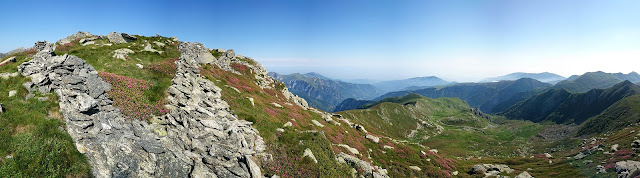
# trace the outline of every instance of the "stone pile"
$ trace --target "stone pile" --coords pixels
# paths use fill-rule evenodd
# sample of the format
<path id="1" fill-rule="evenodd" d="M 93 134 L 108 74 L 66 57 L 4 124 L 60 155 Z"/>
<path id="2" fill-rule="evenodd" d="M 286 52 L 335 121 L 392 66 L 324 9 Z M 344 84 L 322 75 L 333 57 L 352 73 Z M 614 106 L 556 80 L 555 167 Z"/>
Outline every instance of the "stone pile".
<path id="1" fill-rule="evenodd" d="M 251 127 L 251 122 L 237 119 L 231 112 L 227 103 L 221 99 L 221 89 L 212 82 L 199 75 L 199 65 L 214 63 L 215 59 L 203 45 L 198 43 L 183 43 L 178 46 L 182 54 L 180 58 L 176 63 L 177 72 L 169 89 L 170 114 L 161 119 L 166 123 L 162 125 L 173 142 L 179 144 L 181 149 L 171 151 L 175 153 L 182 153 L 193 161 L 195 170 L 199 170 L 200 174 L 191 176 L 214 177 L 261 177 L 261 171 L 253 159 L 254 155 L 262 153 L 265 148 L 264 142 L 256 130 Z"/>

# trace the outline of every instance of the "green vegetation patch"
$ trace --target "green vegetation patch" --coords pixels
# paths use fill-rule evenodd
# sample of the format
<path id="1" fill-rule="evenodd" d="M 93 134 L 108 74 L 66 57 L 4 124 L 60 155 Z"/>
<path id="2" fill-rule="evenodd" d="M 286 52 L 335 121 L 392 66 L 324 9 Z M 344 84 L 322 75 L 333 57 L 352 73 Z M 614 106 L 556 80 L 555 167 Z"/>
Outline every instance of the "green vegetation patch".
<path id="1" fill-rule="evenodd" d="M 0 114 L 0 149 L 0 175 L 11 177 L 90 177 L 90 167 L 86 157 L 77 151 L 72 139 L 64 130 L 65 125 L 59 112 L 59 108 L 56 95 L 52 93 L 44 94 L 38 93 L 35 98 L 23 100 L 28 93 L 21 84 L 31 80 L 21 76 L 6 80 L 0 78 L 0 102 L 6 111 Z M 15 89 L 18 93 L 12 97 L 8 97 L 8 92 Z M 7 71 L 9 66 L 1 66 L 0 70 Z M 39 97 L 46 97 L 47 101 L 41 101 L 37 99 Z"/>

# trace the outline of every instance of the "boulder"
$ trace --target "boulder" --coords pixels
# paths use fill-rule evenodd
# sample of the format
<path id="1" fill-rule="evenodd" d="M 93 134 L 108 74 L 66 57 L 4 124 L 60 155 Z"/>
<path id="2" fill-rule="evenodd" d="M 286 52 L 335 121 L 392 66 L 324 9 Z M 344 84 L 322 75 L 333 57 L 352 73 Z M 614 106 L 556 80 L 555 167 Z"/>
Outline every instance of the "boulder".
<path id="1" fill-rule="evenodd" d="M 410 169 L 417 171 L 421 171 L 421 168 L 417 166 L 409 166 Z"/>
<path id="2" fill-rule="evenodd" d="M 272 105 L 278 108 L 283 108 L 283 106 L 277 103 L 274 102 L 270 104 L 272 104 Z"/>
<path id="3" fill-rule="evenodd" d="M 575 160 L 578 160 L 583 158 L 587 156 L 588 155 L 582 152 L 581 152 L 579 153 L 575 156 L 574 157 Z"/>
<path id="4" fill-rule="evenodd" d="M 640 162 L 636 161 L 629 160 L 627 161 L 622 161 L 616 162 L 615 168 L 618 175 L 618 178 L 626 178 L 630 177 L 633 173 L 639 169 L 640 169 Z"/>
<path id="5" fill-rule="evenodd" d="M 159 51 L 154 49 L 150 43 L 146 43 L 144 46 L 144 49 L 142 51 L 154 52 L 160 54 L 161 54 L 165 51 Z"/>
<path id="6" fill-rule="evenodd" d="M 496 176 L 503 172 L 505 172 L 508 174 L 512 173 L 514 170 L 503 164 L 475 164 L 471 169 L 470 173 L 473 174 L 478 174 L 485 175 L 485 177 L 492 176 Z"/>
<path id="7" fill-rule="evenodd" d="M 368 134 L 364 137 L 370 140 L 375 143 L 379 143 L 379 137 L 378 137 L 371 135 Z"/>
<path id="8" fill-rule="evenodd" d="M 597 173 L 596 171 L 597 174 L 603 173 L 607 173 L 605 168 L 603 168 L 605 167 L 601 165 L 597 165 L 596 168 Z"/>
<path id="9" fill-rule="evenodd" d="M 548 158 L 552 158 L 552 155 L 548 153 L 544 153 L 545 157 Z"/>
<path id="10" fill-rule="evenodd" d="M 118 59 L 127 60 L 128 54 L 136 53 L 134 51 L 127 48 L 122 48 L 120 49 L 115 50 L 113 56 L 111 56 Z"/>
<path id="11" fill-rule="evenodd" d="M 139 69 L 143 69 L 144 67 L 144 66 L 140 64 L 136 64 L 136 65 Z"/>
<path id="12" fill-rule="evenodd" d="M 17 57 L 13 56 L 11 57 L 10 57 L 5 60 L 1 62 L 0 61 L 0 66 L 1 66 L 10 62 L 16 62 L 16 58 Z"/>
<path id="13" fill-rule="evenodd" d="M 0 73 L 0 78 L 3 79 L 8 79 L 14 77 L 16 77 L 20 74 L 17 72 L 13 72 L 15 73 Z"/>
<path id="14" fill-rule="evenodd" d="M 311 150 L 308 148 L 307 148 L 304 150 L 303 157 L 308 157 L 316 163 L 318 163 L 318 162 Z"/>
<path id="15" fill-rule="evenodd" d="M 16 90 L 12 90 L 11 92 L 10 90 L 8 96 L 11 97 L 15 96 L 17 92 Z"/>
<path id="16" fill-rule="evenodd" d="M 316 120 L 312 120 L 312 123 L 317 126 L 319 127 L 323 127 L 325 126 Z"/>
<path id="17" fill-rule="evenodd" d="M 350 145 L 341 144 L 337 145 L 347 149 L 348 151 L 355 155 L 359 155 L 360 154 L 358 150 L 349 146 Z"/>
<path id="18" fill-rule="evenodd" d="M 127 35 L 129 34 L 123 33 L 112 32 L 107 35 L 107 39 L 112 43 L 118 44 L 123 43 L 131 42 L 132 41 L 137 40 L 137 38 L 133 36 Z"/>
<path id="19" fill-rule="evenodd" d="M 533 178 L 533 176 L 531 176 L 528 172 L 524 171 L 523 172 L 516 176 L 515 178 Z"/>
<path id="20" fill-rule="evenodd" d="M 617 144 L 615 144 L 611 146 L 610 152 L 612 153 L 618 151 L 618 149 L 619 145 Z"/>
<path id="21" fill-rule="evenodd" d="M 292 125 L 292 123 L 290 121 L 286 123 L 282 126 L 285 127 L 291 127 Z"/>
<path id="22" fill-rule="evenodd" d="M 631 146 L 633 150 L 637 150 L 640 149 L 640 140 L 634 140 L 631 145 Z"/>
<path id="23" fill-rule="evenodd" d="M 4 111 L 4 109 L 1 102 L 0 105 L 0 113 L 3 113 Z"/>

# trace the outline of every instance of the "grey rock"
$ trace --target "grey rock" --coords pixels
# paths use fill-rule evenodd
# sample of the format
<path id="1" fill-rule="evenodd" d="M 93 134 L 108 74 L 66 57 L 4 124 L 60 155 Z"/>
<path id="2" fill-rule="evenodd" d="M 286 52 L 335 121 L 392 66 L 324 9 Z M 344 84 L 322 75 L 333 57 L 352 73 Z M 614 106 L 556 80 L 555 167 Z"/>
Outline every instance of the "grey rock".
<path id="1" fill-rule="evenodd" d="M 9 58 L 1 62 L 0 61 L 0 66 L 1 66 L 7 63 L 12 62 L 16 62 L 16 58 L 14 55 L 13 57 L 9 57 Z"/>
<path id="2" fill-rule="evenodd" d="M 581 152 L 579 153 L 575 156 L 574 157 L 575 160 L 583 159 L 583 158 L 587 156 L 588 155 L 582 152 Z"/>
<path id="3" fill-rule="evenodd" d="M 98 102 L 97 100 L 87 94 L 83 93 L 80 94 L 75 97 L 75 102 L 71 102 L 73 103 L 77 103 L 74 108 L 81 112 L 85 112 L 97 106 Z"/>
<path id="4" fill-rule="evenodd" d="M 56 42 L 56 43 L 61 45 L 72 42 L 77 39 L 80 39 L 89 37 L 94 36 L 91 33 L 82 31 L 80 31 L 75 34 L 69 36 Z"/>
<path id="5" fill-rule="evenodd" d="M 12 90 L 11 92 L 10 90 L 8 96 L 11 97 L 15 96 L 17 92 L 16 90 Z"/>
<path id="6" fill-rule="evenodd" d="M 478 174 L 486 176 L 496 176 L 501 173 L 504 172 L 508 173 L 508 174 L 513 172 L 514 170 L 503 164 L 477 164 L 472 167 L 470 172 L 474 174 Z"/>
<path id="7" fill-rule="evenodd" d="M 316 163 L 318 163 L 317 159 L 316 158 L 312 152 L 309 148 L 306 148 L 303 153 L 303 157 L 308 157 Z"/>
<path id="8" fill-rule="evenodd" d="M 136 53 L 132 50 L 127 48 L 121 48 L 123 49 L 118 49 L 113 52 L 114 53 L 112 57 L 119 59 L 126 60 L 127 60 L 128 54 Z"/>
<path id="9" fill-rule="evenodd" d="M 35 97 L 35 94 L 29 93 L 31 94 L 27 94 L 25 98 L 25 100 L 28 100 Z"/>
<path id="10" fill-rule="evenodd" d="M 38 100 L 44 102 L 44 101 L 48 101 L 48 98 L 46 97 L 38 97 Z"/>
<path id="11" fill-rule="evenodd" d="M 531 176 L 528 172 L 524 171 L 523 172 L 516 176 L 515 178 L 533 178 L 533 176 Z"/>
<path id="12" fill-rule="evenodd" d="M 3 113 L 4 112 L 4 108 L 1 102 L 0 105 L 0 113 Z"/>
<path id="13" fill-rule="evenodd" d="M 603 173 L 607 173 L 605 168 L 603 168 L 605 167 L 601 165 L 597 165 L 596 168 L 597 173 L 596 171 L 597 174 Z"/>
<path id="14" fill-rule="evenodd" d="M 125 43 L 137 40 L 137 37 L 132 36 L 125 33 L 120 33 L 112 32 L 107 35 L 107 39 L 112 43 L 118 44 L 123 43 Z"/>
<path id="15" fill-rule="evenodd" d="M 616 162 L 615 168 L 618 175 L 618 178 L 627 178 L 631 176 L 631 174 L 632 174 L 639 169 L 640 169 L 640 162 L 636 161 L 629 160 L 627 161 L 622 161 Z"/>

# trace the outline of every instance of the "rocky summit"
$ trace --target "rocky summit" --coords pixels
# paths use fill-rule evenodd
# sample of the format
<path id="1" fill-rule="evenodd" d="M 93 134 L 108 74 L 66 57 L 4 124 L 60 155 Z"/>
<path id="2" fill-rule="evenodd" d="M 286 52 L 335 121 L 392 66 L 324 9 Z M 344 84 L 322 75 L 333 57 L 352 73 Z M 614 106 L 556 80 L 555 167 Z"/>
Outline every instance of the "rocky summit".
<path id="1" fill-rule="evenodd" d="M 640 129 L 637 118 L 640 88 L 630 81 L 623 81 L 603 89 L 592 89 L 584 93 L 573 93 L 559 88 L 568 82 L 552 85 L 529 78 L 496 82 L 456 84 L 388 93 L 375 100 L 345 99 L 333 114 L 311 106 L 318 104 L 314 99 L 310 104 L 303 98 L 290 92 L 287 85 L 300 85 L 300 82 L 282 82 L 278 80 L 312 81 L 304 86 L 315 86 L 313 98 L 327 100 L 336 92 L 348 89 L 359 90 L 358 86 L 332 80 L 315 73 L 283 75 L 268 72 L 260 63 L 231 49 L 211 49 L 198 42 L 183 42 L 174 37 L 132 35 L 115 32 L 104 35 L 94 35 L 88 32 L 78 32 L 53 43 L 38 40 L 31 48 L 8 53 L 0 61 L 0 137 L 6 144 L 0 146 L 0 177 L 330 177 L 591 177 L 634 177 L 640 174 Z"/>

